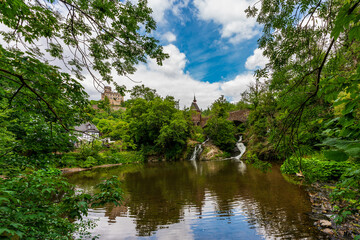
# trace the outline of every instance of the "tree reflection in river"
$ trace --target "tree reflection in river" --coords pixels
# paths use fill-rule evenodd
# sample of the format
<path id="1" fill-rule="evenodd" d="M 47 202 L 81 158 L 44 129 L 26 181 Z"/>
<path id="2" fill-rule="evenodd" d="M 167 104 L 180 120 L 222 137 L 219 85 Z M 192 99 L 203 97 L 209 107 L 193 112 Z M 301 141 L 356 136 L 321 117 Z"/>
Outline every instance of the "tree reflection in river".
<path id="1" fill-rule="evenodd" d="M 171 162 L 124 166 L 105 169 L 96 169 L 90 172 L 82 172 L 69 176 L 70 181 L 76 184 L 81 188 L 92 191 L 92 186 L 99 182 L 101 177 L 116 175 L 120 176 L 124 183 L 125 201 L 122 207 L 105 206 L 105 215 L 112 224 L 117 221 L 116 217 L 123 217 L 133 219 L 137 236 L 149 236 L 156 235 L 159 230 L 180 223 L 190 224 L 190 228 L 195 238 L 212 238 L 216 236 L 262 238 L 317 238 L 321 237 L 320 233 L 314 228 L 307 214 L 311 209 L 307 194 L 298 186 L 292 185 L 284 180 L 277 167 L 273 167 L 272 172 L 264 173 L 248 166 L 246 171 L 241 171 L 240 163 L 233 161 L 221 161 L 217 162 L 197 162 L 197 172 L 191 162 Z M 110 227 L 109 231 L 116 231 L 121 232 Z"/>

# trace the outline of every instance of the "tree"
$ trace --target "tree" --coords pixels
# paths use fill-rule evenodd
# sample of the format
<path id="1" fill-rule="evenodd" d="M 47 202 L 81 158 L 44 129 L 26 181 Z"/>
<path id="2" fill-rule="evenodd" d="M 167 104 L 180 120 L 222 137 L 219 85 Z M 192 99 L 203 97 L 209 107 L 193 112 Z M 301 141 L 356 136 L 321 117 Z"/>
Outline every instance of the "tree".
<path id="1" fill-rule="evenodd" d="M 118 92 L 125 89 L 112 81 L 112 69 L 123 77 L 135 72 L 135 65 L 140 62 L 145 62 L 148 57 L 156 59 L 159 65 L 167 56 L 150 33 L 157 27 L 151 16 L 151 9 L 146 6 L 146 0 L 139 0 L 135 5 L 129 1 L 97 0 L 88 1 L 80 0 L 3 0 L 0 5 L 0 23 L 3 30 L 1 32 L 0 59 L 0 137 L 7 135 L 0 143 L 1 172 L 7 175 L 6 179 L 1 179 L 1 200 L 0 214 L 5 217 L 0 226 L 0 237 L 32 239 L 68 239 L 83 226 L 82 215 L 86 214 L 89 204 L 103 204 L 107 202 L 119 202 L 121 198 L 116 178 L 106 181 L 100 186 L 102 192 L 94 196 L 75 193 L 74 187 L 59 178 L 60 172 L 47 169 L 55 159 L 47 158 L 59 150 L 64 152 L 71 147 L 69 133 L 76 126 L 90 118 L 88 96 L 80 82 L 85 79 L 85 74 L 90 75 L 96 88 L 101 91 L 105 83 L 114 83 Z M 26 164 L 27 172 L 40 167 L 45 169 L 18 176 L 23 168 L 13 169 L 13 163 L 18 163 L 19 159 Z M 74 221 L 75 216 L 79 219 L 79 223 Z M 34 161 L 29 161 L 31 156 L 35 157 Z"/>
<path id="2" fill-rule="evenodd" d="M 157 155 L 162 154 L 166 156 L 166 158 L 171 159 L 178 157 L 186 145 L 186 139 L 189 138 L 191 125 L 190 118 L 185 114 L 178 110 L 178 101 L 175 101 L 173 97 L 169 96 L 164 98 L 156 97 L 150 101 L 140 97 L 133 100 L 132 104 L 127 108 L 125 120 L 129 123 L 128 128 L 128 132 L 131 136 L 135 144 L 147 154 L 153 154 Z M 148 88 L 149 92 L 155 92 Z"/>
<path id="3" fill-rule="evenodd" d="M 156 144 L 162 148 L 162 151 L 168 159 L 177 159 L 183 152 L 186 146 L 187 140 L 190 135 L 190 128 L 188 122 L 184 117 L 183 112 L 177 112 L 172 116 L 172 120 L 169 124 L 165 125 L 161 128 L 159 136 L 156 140 Z"/>
<path id="4" fill-rule="evenodd" d="M 236 131 L 234 124 L 230 121 L 222 117 L 220 117 L 214 116 L 208 120 L 205 128 L 205 132 L 208 136 L 219 148 L 228 152 L 232 151 L 234 147 L 236 142 L 235 135 L 235 129 Z"/>
<path id="5" fill-rule="evenodd" d="M 131 91 L 130 90 L 131 96 L 131 98 L 134 99 L 141 98 L 147 100 L 145 101 L 150 101 L 155 99 L 155 97 L 159 97 L 159 95 L 157 94 L 155 89 L 152 89 L 143 85 L 139 86 L 138 84 L 136 87 L 135 85 Z"/>
<path id="6" fill-rule="evenodd" d="M 105 100 L 100 100 L 98 104 L 98 108 L 103 110 L 104 111 L 108 114 L 111 112 L 111 108 L 109 99 L 106 95 L 104 99 Z"/>
<path id="7" fill-rule="evenodd" d="M 129 1 L 125 2 L 108 0 L 101 1 L 63 0 L 58 1 L 48 0 L 38 1 L 10 0 L 2 1 L 0 9 L 0 23 L 10 29 L 0 33 L 8 45 L 7 49 L 0 45 L 0 68 L 2 88 L 1 97 L 9 98 L 9 107 L 18 106 L 24 104 L 16 101 L 24 100 L 29 109 L 41 108 L 43 114 L 50 116 L 66 129 L 75 124 L 72 116 L 76 115 L 82 117 L 79 113 L 86 103 L 87 96 L 78 80 L 84 80 L 85 69 L 93 79 L 95 88 L 102 89 L 104 81 L 108 83 L 112 82 L 111 69 L 116 70 L 119 75 L 131 74 L 136 70 L 135 65 L 140 61 L 145 62 L 147 56 L 156 59 L 159 64 L 168 56 L 162 52 L 162 47 L 157 44 L 157 40 L 150 36 L 151 31 L 155 29 L 156 25 L 150 14 L 152 10 L 146 6 L 146 1 L 141 0 L 135 5 Z M 70 71 L 72 75 L 61 71 L 59 67 L 65 67 Z M 40 44 L 46 47 L 41 49 Z M 139 29 L 143 26 L 144 30 Z M 116 84 L 117 88 L 121 88 Z"/>
<path id="8" fill-rule="evenodd" d="M 211 108 L 211 113 L 214 115 L 222 117 L 227 117 L 228 113 L 229 112 L 235 110 L 235 105 L 227 101 L 227 99 L 223 96 L 225 95 L 222 95 L 212 103 Z"/>
<path id="9" fill-rule="evenodd" d="M 360 37 L 358 24 L 359 12 L 359 1 L 344 2 L 340 1 L 301 1 L 297 2 L 287 1 L 276 3 L 266 0 L 262 0 L 260 10 L 255 6 L 249 7 L 247 11 L 249 16 L 256 16 L 259 23 L 264 25 L 263 34 L 259 41 L 259 46 L 264 49 L 264 55 L 268 57 L 271 62 L 264 69 L 257 71 L 257 77 L 270 77 L 270 89 L 275 92 L 281 115 L 286 115 L 279 122 L 279 141 L 286 139 L 296 150 L 303 143 L 299 135 L 302 124 L 312 121 L 316 118 L 320 121 L 338 121 L 336 128 L 341 127 L 339 138 L 359 139 L 359 124 L 355 125 L 359 120 L 358 115 L 360 98 L 357 93 L 360 67 L 359 62 L 359 41 Z M 333 116 L 334 107 L 340 104 L 344 104 L 342 116 Z M 323 107 L 323 111 L 315 108 L 318 104 Z M 334 127 L 329 133 L 337 132 Z"/>
<path id="10" fill-rule="evenodd" d="M 349 161 L 352 168 L 342 175 L 333 196 L 335 200 L 341 200 L 348 203 L 345 207 L 340 208 L 336 218 L 337 223 L 342 222 L 348 215 L 360 211 L 359 192 L 358 165 L 360 158 L 360 97 L 359 92 L 360 80 L 360 1 L 356 0 L 344 1 L 333 1 L 329 0 L 321 1 L 281 1 L 261 0 L 261 8 L 253 5 L 247 9 L 248 16 L 257 17 L 257 22 L 263 25 L 263 34 L 258 41 L 260 46 L 270 61 L 265 68 L 256 72 L 257 77 L 269 78 L 269 88 L 273 93 L 277 103 L 276 124 L 272 134 L 274 143 L 277 150 L 282 149 L 286 158 L 293 154 L 299 163 L 300 173 L 302 169 L 302 156 L 316 149 L 321 150 L 325 158 L 330 161 Z"/>

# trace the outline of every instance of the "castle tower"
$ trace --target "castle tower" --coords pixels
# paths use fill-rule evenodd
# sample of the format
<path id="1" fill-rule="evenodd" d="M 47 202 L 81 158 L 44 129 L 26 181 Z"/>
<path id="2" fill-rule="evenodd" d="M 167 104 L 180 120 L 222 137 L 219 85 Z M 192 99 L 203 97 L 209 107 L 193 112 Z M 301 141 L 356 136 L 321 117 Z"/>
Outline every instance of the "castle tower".
<path id="1" fill-rule="evenodd" d="M 116 106 L 120 106 L 123 101 L 124 103 L 124 98 L 121 94 L 116 92 L 112 92 L 111 87 L 109 86 L 105 86 L 104 89 L 104 93 L 101 94 L 101 100 L 105 100 L 105 96 L 106 97 L 109 99 L 110 105 Z"/>

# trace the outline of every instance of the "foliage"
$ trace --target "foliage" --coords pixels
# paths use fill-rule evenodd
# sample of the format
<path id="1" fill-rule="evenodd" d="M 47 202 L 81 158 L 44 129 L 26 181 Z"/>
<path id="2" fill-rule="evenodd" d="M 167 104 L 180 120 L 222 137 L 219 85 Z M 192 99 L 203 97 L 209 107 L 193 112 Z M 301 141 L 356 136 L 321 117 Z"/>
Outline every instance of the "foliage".
<path id="1" fill-rule="evenodd" d="M 123 193 L 120 187 L 121 183 L 117 178 L 117 176 L 112 176 L 111 178 L 107 179 L 103 179 L 103 181 L 96 186 L 100 191 L 98 194 L 94 195 L 92 200 L 91 207 L 97 207 L 102 206 L 108 203 L 112 203 L 116 206 L 120 206 L 120 204 L 123 199 L 122 194 L 123 196 Z"/>
<path id="2" fill-rule="evenodd" d="M 205 132 L 208 136 L 214 143 L 217 146 L 221 149 L 225 151 L 231 152 L 234 147 L 236 142 L 235 133 L 236 129 L 233 123 L 223 117 L 219 117 L 213 116 L 215 117 L 210 118 L 207 123 L 205 128 Z"/>
<path id="3" fill-rule="evenodd" d="M 346 174 L 346 169 L 359 162 L 360 106 L 360 66 L 359 1 L 286 1 L 276 2 L 269 0 L 262 0 L 247 9 L 248 16 L 256 17 L 258 23 L 264 26 L 262 35 L 258 41 L 259 45 L 269 62 L 264 68 L 256 71 L 257 83 L 249 88 L 243 95 L 242 100 L 249 104 L 252 111 L 249 117 L 248 128 L 245 135 L 249 138 L 248 147 L 260 153 L 266 149 L 274 153 L 282 159 L 286 160 L 280 169 L 284 172 L 294 174 L 300 172 L 310 181 L 320 180 L 325 181 L 340 179 L 335 195 L 337 200 L 346 199 L 348 189 L 350 195 L 359 191 L 358 177 L 353 174 Z M 339 221 L 347 215 L 353 213 L 346 207 L 340 206 Z M 262 82 L 265 88 L 257 85 Z M 352 195 L 349 201 L 354 202 Z M 322 155 L 316 156 L 319 151 Z"/>
<path id="4" fill-rule="evenodd" d="M 265 161 L 261 161 L 258 157 L 256 153 L 251 152 L 247 152 L 246 155 L 246 162 L 247 164 L 251 164 L 253 166 L 257 169 L 262 170 L 260 171 L 266 172 L 270 171 L 272 166 L 271 163 Z"/>
<path id="5" fill-rule="evenodd" d="M 195 140 L 196 141 L 201 143 L 205 141 L 206 140 L 204 135 L 204 131 L 202 127 L 200 126 L 193 126 L 191 133 L 191 139 Z"/>
<path id="6" fill-rule="evenodd" d="M 167 125 L 165 125 L 161 128 L 160 133 L 156 141 L 156 145 L 160 146 L 163 150 L 167 159 L 178 158 L 184 150 L 186 146 L 186 142 L 190 134 L 189 125 L 187 121 L 183 117 L 180 111 L 173 116 L 173 120 Z"/>
<path id="7" fill-rule="evenodd" d="M 146 2 L 142 0 L 135 2 L 106 0 L 102 1 L 64 0 L 57 1 L 49 0 L 40 1 L 6 0 L 0 3 L 0 25 L 5 26 L 1 32 L 0 59 L 0 172 L 7 174 L 8 179 L 1 179 L 1 236 L 28 239 L 71 239 L 74 233 L 91 225 L 81 222 L 74 222 L 75 217 L 81 219 L 82 214 L 86 214 L 88 206 L 91 202 L 119 201 L 121 193 L 115 189 L 118 185 L 113 178 L 101 188 L 107 191 L 98 196 L 92 196 L 75 193 L 74 188 L 61 178 L 57 172 L 43 170 L 28 174 L 23 173 L 32 169 L 45 169 L 58 164 L 60 152 L 67 152 L 73 149 L 73 138 L 71 133 L 74 127 L 90 119 L 90 114 L 94 111 L 89 108 L 88 96 L 80 82 L 88 74 L 93 78 L 94 86 L 101 90 L 105 82 L 114 84 L 117 91 L 123 93 L 125 88 L 112 81 L 112 69 L 119 75 L 134 74 L 136 64 L 147 61 L 147 57 L 155 59 L 159 65 L 168 55 L 163 53 L 161 47 L 151 33 L 157 27 Z M 97 149 L 85 147 L 75 154 L 65 153 L 64 157 L 73 162 L 81 159 L 83 166 L 97 164 L 100 158 Z M 23 175 L 16 176 L 20 171 Z M 67 72 L 62 71 L 67 67 Z"/>
<path id="8" fill-rule="evenodd" d="M 155 99 L 157 97 L 159 97 L 159 95 L 157 94 L 155 89 L 152 89 L 148 87 L 146 87 L 142 84 L 143 85 L 138 85 L 134 86 L 132 90 L 130 90 L 130 93 L 131 99 L 135 99 L 140 98 L 144 99 L 147 101 L 151 101 Z"/>
<path id="9" fill-rule="evenodd" d="M 82 148 L 86 149 L 86 153 L 82 150 L 79 152 L 72 152 L 63 154 L 63 155 L 59 161 L 58 166 L 61 167 L 78 167 L 87 168 L 104 164 L 130 163 L 139 162 L 144 162 L 144 156 L 138 151 L 121 151 L 112 145 L 110 148 L 101 148 L 101 150 L 95 150 L 96 146 L 92 148 L 90 144 L 85 146 L 87 147 L 82 146 Z"/>
<path id="10" fill-rule="evenodd" d="M 0 211 L 2 216 L 0 234 L 2 237 L 28 239 L 72 239 L 75 232 L 83 232 L 85 228 L 92 227 L 95 225 L 90 221 L 85 221 L 81 218 L 87 214 L 89 204 L 103 204 L 109 202 L 113 202 L 117 203 L 122 200 L 119 190 L 119 182 L 113 178 L 103 182 L 99 187 L 102 192 L 93 196 L 87 194 L 76 192 L 74 186 L 68 183 L 64 178 L 60 176 L 61 172 L 58 170 L 51 169 L 35 171 L 31 174 L 21 175 L 10 179 L 0 179 L 1 183 L 0 201 L 1 205 Z M 79 221 L 74 222 L 75 218 Z"/>
<path id="11" fill-rule="evenodd" d="M 276 113 L 270 117 L 268 111 L 262 111 L 271 127 L 270 138 L 271 144 L 281 153 L 283 158 L 296 153 L 299 157 L 310 150 L 319 150 L 311 146 L 323 141 L 326 137 L 336 138 L 340 141 L 358 141 L 359 126 L 359 74 L 360 70 L 359 61 L 359 38 L 357 22 L 359 15 L 359 2 L 355 1 L 344 2 L 338 1 L 333 2 L 325 1 L 318 2 L 306 1 L 293 2 L 289 1 L 274 3 L 268 0 L 261 0 L 261 8 L 255 5 L 247 9 L 248 16 L 257 17 L 257 22 L 264 25 L 263 34 L 259 40 L 259 45 L 264 51 L 264 55 L 269 58 L 269 62 L 264 69 L 258 70 L 256 74 L 258 82 L 265 78 L 268 89 L 264 90 L 271 94 L 275 101 Z M 263 90 L 255 84 L 243 96 L 244 100 L 251 104 L 254 109 L 261 108 L 269 104 L 259 102 Z M 340 154 L 345 158 L 344 151 L 333 146 L 327 146 L 331 152 L 326 153 L 331 159 Z M 316 134 L 308 134 L 312 131 Z M 324 142 L 323 147 L 328 143 Z M 352 144 L 349 148 L 353 148 Z"/>
<path id="12" fill-rule="evenodd" d="M 205 116 L 210 116 L 214 115 L 226 117 L 229 112 L 234 111 L 241 109 L 247 109 L 248 105 L 245 103 L 246 104 L 242 104 L 242 102 L 240 102 L 236 104 L 231 103 L 223 96 L 225 95 L 221 95 L 219 98 L 214 101 L 210 107 L 202 112 L 202 115 Z"/>
<path id="13" fill-rule="evenodd" d="M 162 47 L 158 45 L 158 41 L 149 35 L 156 25 L 151 16 L 151 9 L 146 6 L 146 1 L 139 1 L 135 4 L 129 2 L 100 1 L 64 0 L 58 1 L 46 0 L 41 2 L 35 1 L 13 0 L 15 1 L 2 1 L 0 9 L 0 23 L 6 26 L 6 30 L 1 31 L 2 40 L 6 42 L 7 49 L 3 43 L 0 47 L 0 84 L 1 114 L 7 114 L 7 121 L 12 121 L 11 128 L 7 127 L 10 136 L 15 135 L 15 146 L 6 151 L 16 150 L 15 156 L 30 156 L 34 158 L 36 154 L 49 155 L 43 151 L 66 151 L 71 150 L 70 137 L 64 130 L 71 131 L 73 127 L 89 120 L 90 109 L 87 99 L 87 95 L 79 81 L 84 79 L 83 75 L 88 71 L 93 78 L 95 87 L 103 87 L 103 81 L 108 83 L 112 82 L 111 70 L 115 69 L 120 76 L 132 73 L 136 70 L 134 66 L 140 61 L 145 62 L 147 56 L 156 59 L 159 65 L 168 56 L 162 52 Z M 63 72 L 59 67 L 64 65 L 69 69 L 71 74 Z M 121 92 L 123 88 L 114 83 L 117 90 Z M 1 117 L 0 125 L 4 125 L 5 118 Z M 144 31 L 140 31 L 140 27 L 144 27 Z M 53 58 L 57 61 L 48 61 Z"/>
<path id="14" fill-rule="evenodd" d="M 341 224 L 349 215 L 360 212 L 360 194 L 359 190 L 360 180 L 360 166 L 353 166 L 347 170 L 341 177 L 340 181 L 339 181 L 331 195 L 332 200 L 343 205 L 345 202 L 345 207 L 341 208 L 337 206 L 336 207 L 339 212 L 335 219 L 338 224 Z"/>
<path id="15" fill-rule="evenodd" d="M 111 164 L 118 163 L 126 163 L 143 162 L 145 161 L 144 156 L 138 151 L 130 151 L 118 152 L 114 153 L 110 151 L 107 151 L 100 155 L 105 163 L 113 163 Z"/>
<path id="16" fill-rule="evenodd" d="M 107 113 L 110 113 L 111 109 L 110 102 L 109 98 L 106 95 L 104 100 L 100 100 L 97 106 L 99 106 L 97 107 Z"/>
<path id="17" fill-rule="evenodd" d="M 156 97 L 152 100 L 148 101 L 142 98 L 136 98 L 127 109 L 125 119 L 128 123 L 128 133 L 135 144 L 141 148 L 145 155 L 150 154 L 165 154 L 168 159 L 177 158 L 186 145 L 186 140 L 190 134 L 190 129 L 192 125 L 189 115 L 177 109 L 178 103 L 174 98 L 169 96 L 165 98 Z"/>
<path id="18" fill-rule="evenodd" d="M 15 147 L 13 143 L 15 142 L 14 134 L 12 132 L 8 131 L 8 127 L 10 126 L 10 122 L 8 121 L 11 110 L 7 109 L 5 110 L 0 112 L 0 158 L 4 157 Z M 1 99 L 0 102 L 0 108 L 3 109 L 7 104 L 7 99 Z"/>
<path id="19" fill-rule="evenodd" d="M 71 1 L 63 0 L 55 2 L 51 0 L 36 3 L 19 0 L 2 2 L 0 22 L 13 30 L 2 32 L 3 38 L 9 43 L 19 44 L 23 44 L 28 53 L 40 59 L 45 55 L 39 48 L 37 44 L 43 37 L 49 43 L 45 50 L 50 56 L 63 61 L 79 79 L 83 78 L 81 71 L 85 68 L 90 72 L 96 83 L 100 84 L 101 80 L 95 78 L 93 71 L 98 72 L 104 81 L 108 82 L 112 80 L 111 69 L 115 69 L 119 75 L 134 73 L 135 69 L 134 65 L 140 61 L 145 63 L 147 55 L 156 59 L 159 64 L 168 56 L 162 52 L 162 47 L 156 44 L 159 42 L 149 35 L 157 26 L 151 15 L 151 9 L 147 7 L 146 1 L 138 1 L 136 5 L 130 2 L 110 1 L 87 1 L 75 0 Z M 66 53 L 64 47 L 69 47 L 72 52 L 79 52 L 79 56 L 74 54 L 66 63 Z M 142 25 L 144 30 L 139 32 Z"/>
<path id="20" fill-rule="evenodd" d="M 343 162 L 328 160 L 324 159 L 324 157 L 316 155 L 311 157 L 299 159 L 295 157 L 291 157 L 286 160 L 281 167 L 281 172 L 288 174 L 297 174 L 300 170 L 300 163 L 302 166 L 302 173 L 307 180 L 311 182 L 320 180 L 322 181 L 339 180 L 342 175 L 352 164 L 348 162 Z"/>

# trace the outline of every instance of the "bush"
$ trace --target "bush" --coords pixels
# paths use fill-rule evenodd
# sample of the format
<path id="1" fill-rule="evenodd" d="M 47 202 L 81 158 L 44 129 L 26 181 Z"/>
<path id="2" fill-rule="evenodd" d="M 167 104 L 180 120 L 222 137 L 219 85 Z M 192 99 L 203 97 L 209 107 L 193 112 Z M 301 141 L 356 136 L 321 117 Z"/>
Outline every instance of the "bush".
<path id="1" fill-rule="evenodd" d="M 302 172 L 306 179 L 311 182 L 320 180 L 323 181 L 338 180 L 341 176 L 346 170 L 347 168 L 351 167 L 351 163 L 346 161 L 344 162 L 330 161 L 325 159 L 321 156 L 313 156 L 309 158 L 302 158 L 301 160 Z M 295 174 L 299 172 L 300 168 L 300 164 L 299 160 L 294 157 L 290 157 L 284 162 L 281 167 L 281 172 L 288 174 Z"/>
<path id="2" fill-rule="evenodd" d="M 32 174 L 24 175 L 9 179 L 0 179 L 1 205 L 0 211 L 2 220 L 0 231 L 0 236 L 12 239 L 72 239 L 74 233 L 85 225 L 81 218 L 82 214 L 87 214 L 87 206 L 85 198 L 89 196 L 75 195 L 74 187 L 67 182 L 60 176 L 61 172 L 58 170 L 40 170 Z M 74 222 L 74 217 L 79 217 L 80 221 Z"/>
<path id="3" fill-rule="evenodd" d="M 192 132 L 191 135 L 191 139 L 192 139 L 201 143 L 205 141 L 206 139 L 204 135 L 204 131 L 203 131 L 202 127 L 198 126 L 193 126 Z"/>
<path id="4" fill-rule="evenodd" d="M 31 174 L 23 174 L 16 177 L 4 179 L 0 178 L 0 214 L 1 218 L 0 239 L 73 239 L 75 234 L 79 234 L 79 239 L 89 239 L 89 234 L 85 229 L 95 227 L 93 220 L 84 220 L 82 217 L 87 215 L 89 206 L 101 206 L 107 203 L 113 203 L 117 207 L 122 200 L 122 192 L 120 188 L 120 183 L 115 176 L 105 181 L 96 186 L 102 190 L 93 196 L 76 191 L 74 186 L 69 183 L 61 175 L 61 171 L 56 169 L 49 169 L 36 171 Z"/>
<path id="5" fill-rule="evenodd" d="M 334 207 L 339 211 L 335 218 L 335 223 L 340 224 L 350 215 L 355 214 L 360 212 L 360 188 L 359 190 L 360 182 L 360 165 L 356 165 L 351 168 L 347 169 L 347 170 L 341 177 L 334 190 L 331 195 L 333 201 L 335 201 L 338 203 L 347 203 Z"/>
<path id="6" fill-rule="evenodd" d="M 79 166 L 82 167 L 87 168 L 95 166 L 99 164 L 97 160 L 93 157 L 89 156 L 90 157 L 87 157 L 86 161 L 82 162 L 80 162 Z"/>
<path id="7" fill-rule="evenodd" d="M 141 152 L 137 152 L 133 151 L 132 152 L 128 151 L 123 151 L 125 152 L 121 152 L 113 153 L 107 152 L 104 160 L 108 163 L 116 164 L 117 163 L 127 163 L 140 162 L 144 162 L 145 160 L 145 159 Z"/>
<path id="8" fill-rule="evenodd" d="M 246 155 L 246 162 L 247 164 L 251 164 L 253 166 L 257 169 L 262 170 L 260 171 L 266 172 L 270 171 L 272 166 L 271 163 L 265 161 L 261 161 L 256 154 L 249 151 Z"/>

